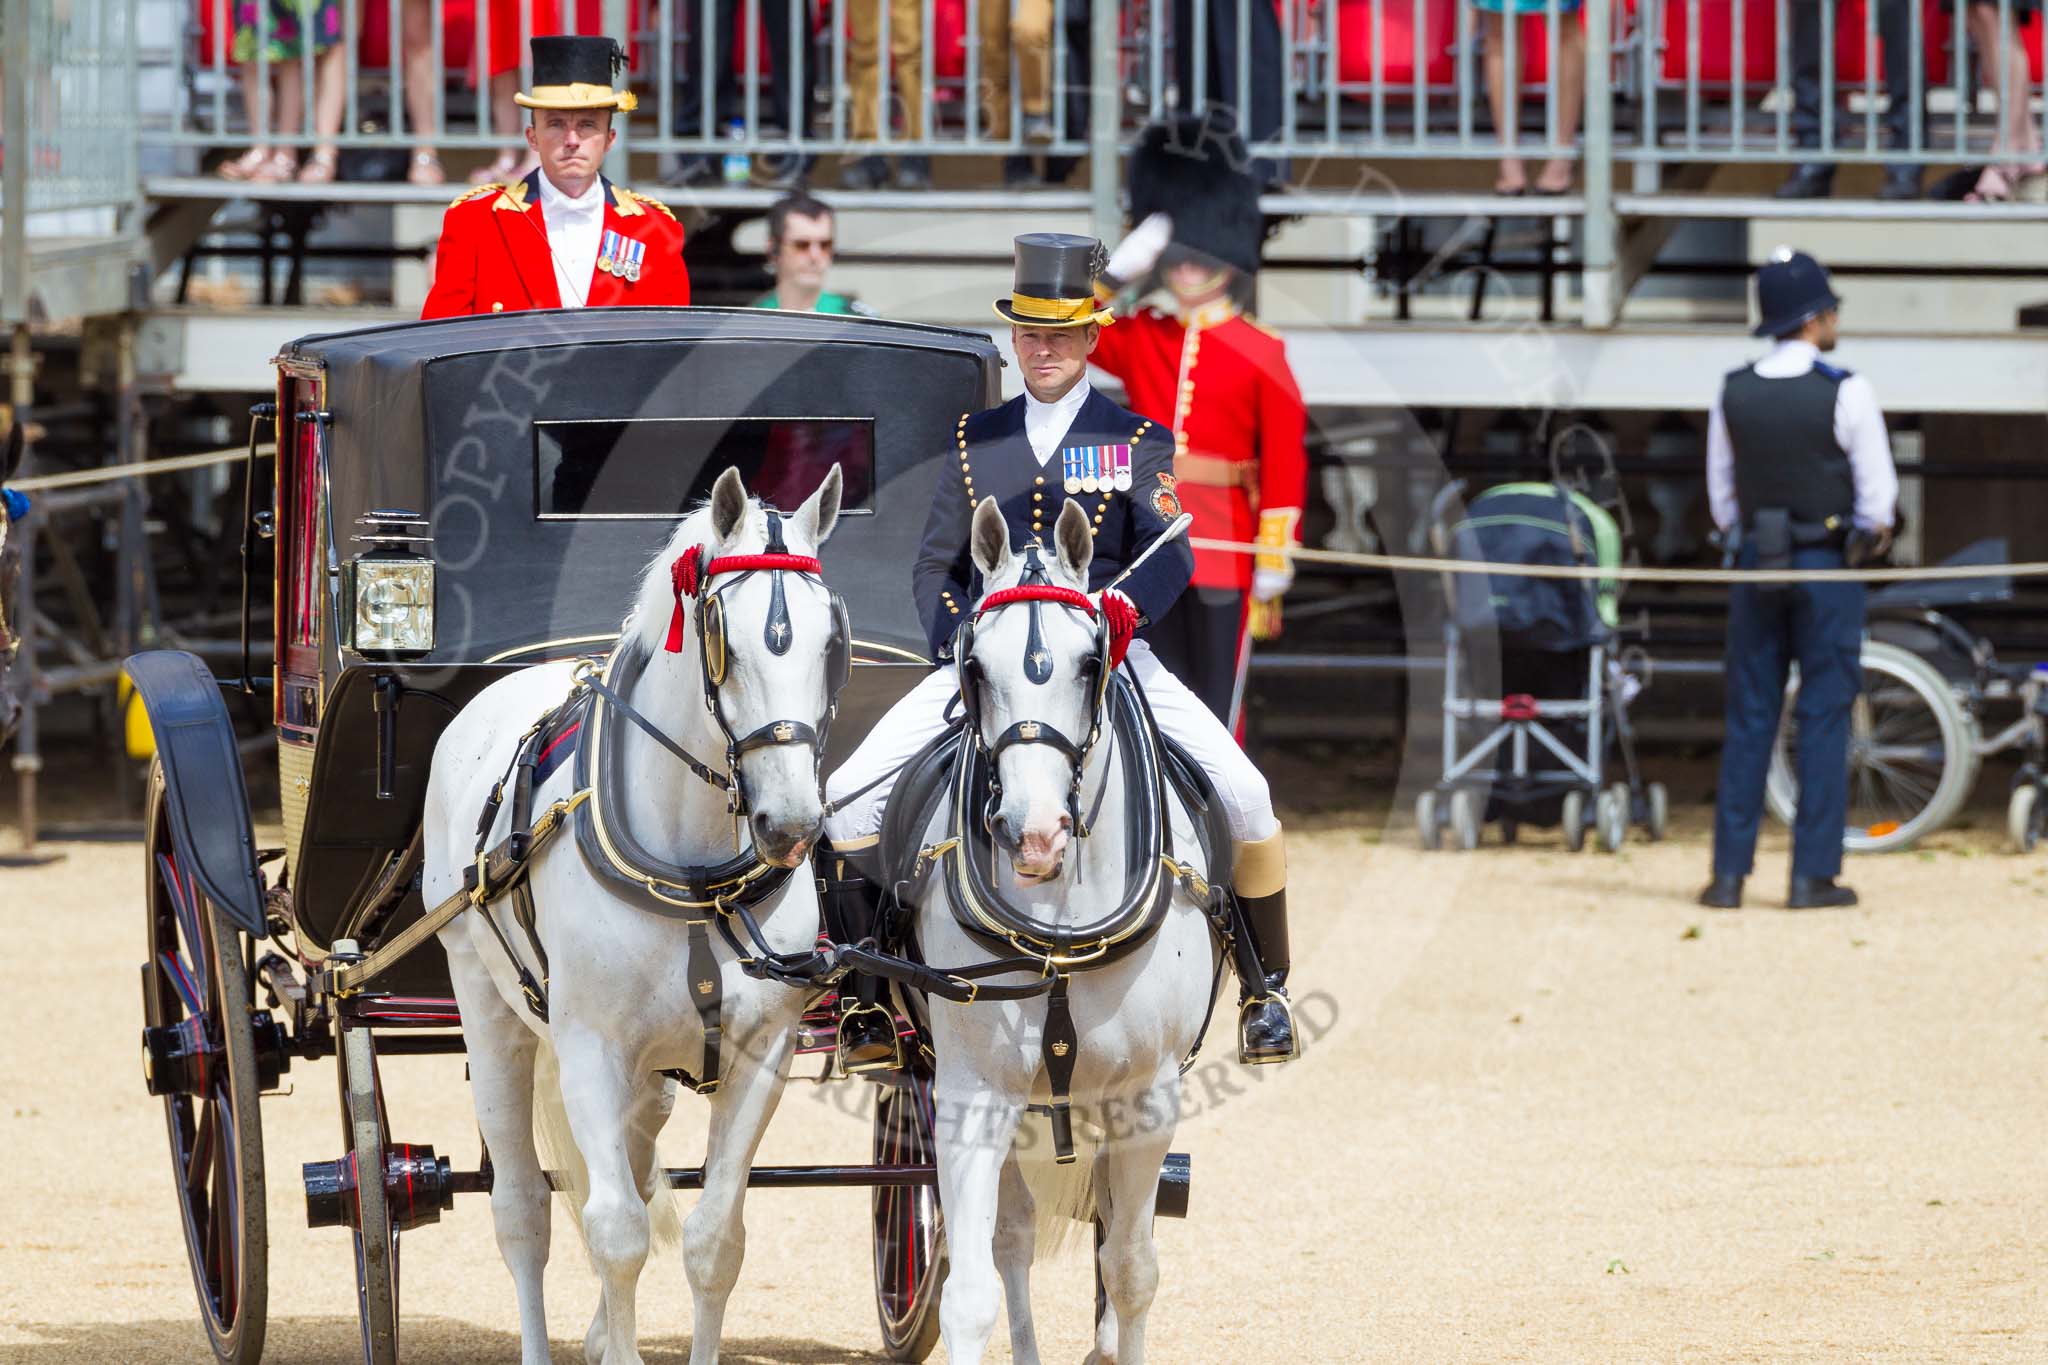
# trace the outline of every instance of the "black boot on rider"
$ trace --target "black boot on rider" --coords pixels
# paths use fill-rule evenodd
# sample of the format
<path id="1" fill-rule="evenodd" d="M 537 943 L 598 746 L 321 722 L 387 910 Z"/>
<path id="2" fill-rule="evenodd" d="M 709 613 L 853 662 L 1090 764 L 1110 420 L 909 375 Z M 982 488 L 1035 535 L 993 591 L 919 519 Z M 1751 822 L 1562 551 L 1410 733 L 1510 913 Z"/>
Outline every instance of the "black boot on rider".
<path id="1" fill-rule="evenodd" d="M 1250 1064 L 1285 1062 L 1300 1054 L 1286 989 L 1290 965 L 1285 889 L 1258 898 L 1239 898 L 1244 922 L 1259 964 L 1256 980 L 1240 982 L 1240 1061 Z"/>
<path id="2" fill-rule="evenodd" d="M 885 1003 L 884 983 L 878 977 L 852 972 L 841 982 L 836 1057 L 841 1072 L 849 1074 L 896 1067 L 901 1062 L 894 1013 Z M 879 916 L 879 898 L 871 884 L 846 860 L 826 848 L 820 850 L 820 895 L 826 930 L 837 943 L 854 944 L 876 936 Z"/>
<path id="3" fill-rule="evenodd" d="M 1240 914 L 1240 942 L 1236 963 L 1240 980 L 1240 1060 L 1248 1065 L 1288 1061 L 1300 1053 L 1285 988 L 1290 965 L 1285 885 L 1286 875 L 1283 831 L 1277 830 L 1265 839 L 1235 843 L 1233 877 Z"/>

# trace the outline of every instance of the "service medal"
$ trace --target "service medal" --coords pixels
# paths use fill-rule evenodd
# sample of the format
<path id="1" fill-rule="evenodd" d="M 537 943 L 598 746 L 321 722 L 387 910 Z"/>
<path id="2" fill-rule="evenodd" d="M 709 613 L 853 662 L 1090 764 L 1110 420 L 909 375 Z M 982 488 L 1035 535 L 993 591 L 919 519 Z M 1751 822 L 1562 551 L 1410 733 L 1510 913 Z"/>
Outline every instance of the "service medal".
<path id="1" fill-rule="evenodd" d="M 616 246 L 619 240 L 619 234 L 613 230 L 606 230 L 603 235 L 600 252 L 596 262 L 597 269 L 604 273 L 612 273 L 616 256 Z"/>
<path id="2" fill-rule="evenodd" d="M 1130 491 L 1133 480 L 1131 447 L 1128 443 L 1109 447 L 1112 474 L 1111 484 L 1116 491 Z"/>
<path id="3" fill-rule="evenodd" d="M 1080 453 L 1077 449 L 1069 447 L 1062 450 L 1064 491 L 1070 495 L 1077 494 L 1082 491 Z"/>
<path id="4" fill-rule="evenodd" d="M 1089 446 L 1080 448 L 1082 467 L 1081 487 L 1083 492 L 1092 493 L 1100 491 L 1100 447 Z"/>
<path id="5" fill-rule="evenodd" d="M 630 282 L 636 282 L 640 279 L 645 251 L 645 242 L 629 241 L 627 247 L 626 279 Z"/>

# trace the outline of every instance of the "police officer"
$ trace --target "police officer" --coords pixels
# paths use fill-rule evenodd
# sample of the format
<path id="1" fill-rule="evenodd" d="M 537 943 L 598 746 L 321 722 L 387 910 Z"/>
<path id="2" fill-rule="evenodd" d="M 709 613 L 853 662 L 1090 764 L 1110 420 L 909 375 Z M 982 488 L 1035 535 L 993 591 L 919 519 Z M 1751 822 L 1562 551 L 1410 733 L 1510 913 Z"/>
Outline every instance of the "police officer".
<path id="1" fill-rule="evenodd" d="M 1144 624 L 1160 618 L 1187 587 L 1194 559 L 1183 539 L 1162 546 L 1116 589 L 1105 587 L 1161 536 L 1181 512 L 1173 484 L 1171 431 L 1112 402 L 1090 387 L 1087 357 L 1111 318 L 1093 294 L 1100 245 L 1093 237 L 1036 232 L 1017 237 L 1015 289 L 995 310 L 1009 322 L 1026 393 L 992 410 L 961 416 L 956 435 L 958 468 L 943 475 L 913 575 L 913 590 L 934 656 L 946 659 L 956 631 L 981 595 L 968 544 L 973 513 L 980 500 L 993 497 L 1006 517 L 1013 546 L 1048 537 L 1066 501 L 1077 501 L 1089 516 L 1095 543 L 1088 573 L 1092 590 Z M 1266 783 L 1215 715 L 1138 639 L 1129 648 L 1125 663 L 1142 685 L 1159 728 L 1186 748 L 1216 787 L 1234 839 L 1236 890 L 1260 966 L 1257 979 L 1240 983 L 1240 1058 L 1248 1062 L 1285 1062 L 1297 1052 L 1285 990 L 1288 968 L 1284 847 Z M 888 794 L 902 765 L 944 729 L 947 706 L 959 693 L 955 669 L 945 665 L 894 706 L 826 784 L 832 814 L 825 825 L 835 855 L 877 844 Z M 884 1022 L 870 990 L 840 1024 L 841 1059 L 848 1069 L 888 1062 L 896 1046 L 892 1026 L 878 1036 L 869 1032 Z M 828 913 L 861 915 L 853 885 L 828 877 Z"/>
<path id="2" fill-rule="evenodd" d="M 1824 269 L 1807 254 L 1780 247 L 1758 273 L 1759 335 L 1777 343 L 1765 357 L 1728 375 L 1710 418 L 1706 474 L 1713 517 L 1744 568 L 1837 569 L 1888 550 L 1895 514 L 1897 481 L 1884 419 L 1869 382 L 1822 359 L 1837 343 L 1839 301 Z M 1712 880 L 1698 899 L 1712 909 L 1738 909 L 1753 857 L 1769 763 L 1791 662 L 1798 662 L 1801 680 L 1796 706 L 1799 795 L 1787 909 L 1854 906 L 1855 891 L 1838 884 L 1845 822 L 1848 722 L 1861 682 L 1859 657 L 1864 618 L 1864 587 L 1852 581 L 1736 585 L 1730 593 L 1726 655 L 1726 735 L 1717 795 Z"/>

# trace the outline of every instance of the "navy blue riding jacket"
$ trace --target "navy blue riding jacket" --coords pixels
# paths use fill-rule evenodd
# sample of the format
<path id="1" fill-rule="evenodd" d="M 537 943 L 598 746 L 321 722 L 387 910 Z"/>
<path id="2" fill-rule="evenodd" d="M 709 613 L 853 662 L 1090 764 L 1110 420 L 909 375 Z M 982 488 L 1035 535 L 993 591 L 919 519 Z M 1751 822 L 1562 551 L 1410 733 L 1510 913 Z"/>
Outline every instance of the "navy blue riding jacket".
<path id="1" fill-rule="evenodd" d="M 1070 497 L 1088 514 L 1094 538 L 1088 588 L 1098 591 L 1161 534 L 1180 511 L 1173 475 L 1174 439 L 1170 428 L 1133 414 L 1092 389 L 1051 459 L 1041 467 L 1025 434 L 1026 399 L 1021 396 L 990 410 L 962 415 L 956 431 L 957 467 L 942 475 L 913 573 L 913 591 L 934 657 L 940 657 L 982 589 L 970 548 L 972 515 L 981 498 L 994 497 L 1004 513 L 1013 549 L 1036 538 L 1050 547 L 1056 520 Z M 1159 620 L 1187 586 L 1193 570 L 1193 553 L 1184 536 L 1160 550 L 1119 587 L 1134 601 L 1146 624 Z M 1128 487 L 1068 493 L 1067 471 L 1111 472 L 1128 465 Z"/>

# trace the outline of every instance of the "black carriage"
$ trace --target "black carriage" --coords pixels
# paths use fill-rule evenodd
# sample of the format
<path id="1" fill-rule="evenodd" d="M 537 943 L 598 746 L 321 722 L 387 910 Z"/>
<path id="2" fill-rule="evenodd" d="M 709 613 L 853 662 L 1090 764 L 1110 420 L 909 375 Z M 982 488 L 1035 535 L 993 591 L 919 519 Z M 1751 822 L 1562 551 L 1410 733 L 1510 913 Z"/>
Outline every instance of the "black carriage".
<path id="1" fill-rule="evenodd" d="M 365 1360 L 397 1359 L 400 1240 L 466 1193 L 490 1188 L 489 1156 L 465 1170 L 431 1147 L 392 1139 L 378 1072 L 381 1058 L 463 1049 L 441 949 L 421 928 L 420 827 L 429 762 L 437 736 L 462 704 L 506 671 L 549 658 L 604 651 L 618 631 L 620 596 L 725 467 L 739 466 L 751 491 L 793 507 L 836 461 L 847 481 L 828 571 L 852 607 L 855 666 L 832 741 L 842 753 L 930 666 L 904 582 L 958 414 L 996 401 L 1001 360 L 985 334 L 863 319 L 696 308 L 532 313 L 391 326 L 303 338 L 277 356 L 277 399 L 256 412 L 276 433 L 275 479 L 263 480 L 253 424 L 244 565 L 273 561 L 275 663 L 267 687 L 282 789 L 283 847 L 258 848 L 224 690 L 262 694 L 264 681 L 214 678 L 193 655 L 158 651 L 129 662 L 159 742 L 148 815 L 150 961 L 143 966 L 146 1082 L 163 1101 L 203 1322 L 222 1362 L 259 1358 L 265 1319 L 264 1171 L 258 1101 L 297 1060 L 337 1056 L 343 1119 L 340 1157 L 305 1167 L 308 1218 L 354 1236 Z M 880 1073 L 872 1167 L 755 1168 L 753 1185 L 871 1184 L 878 1312 L 890 1356 L 920 1360 L 934 1345 L 943 1255 L 934 1182 L 929 1069 Z M 836 1016 L 826 1000 L 807 1017 L 803 1051 L 831 1053 Z"/>

